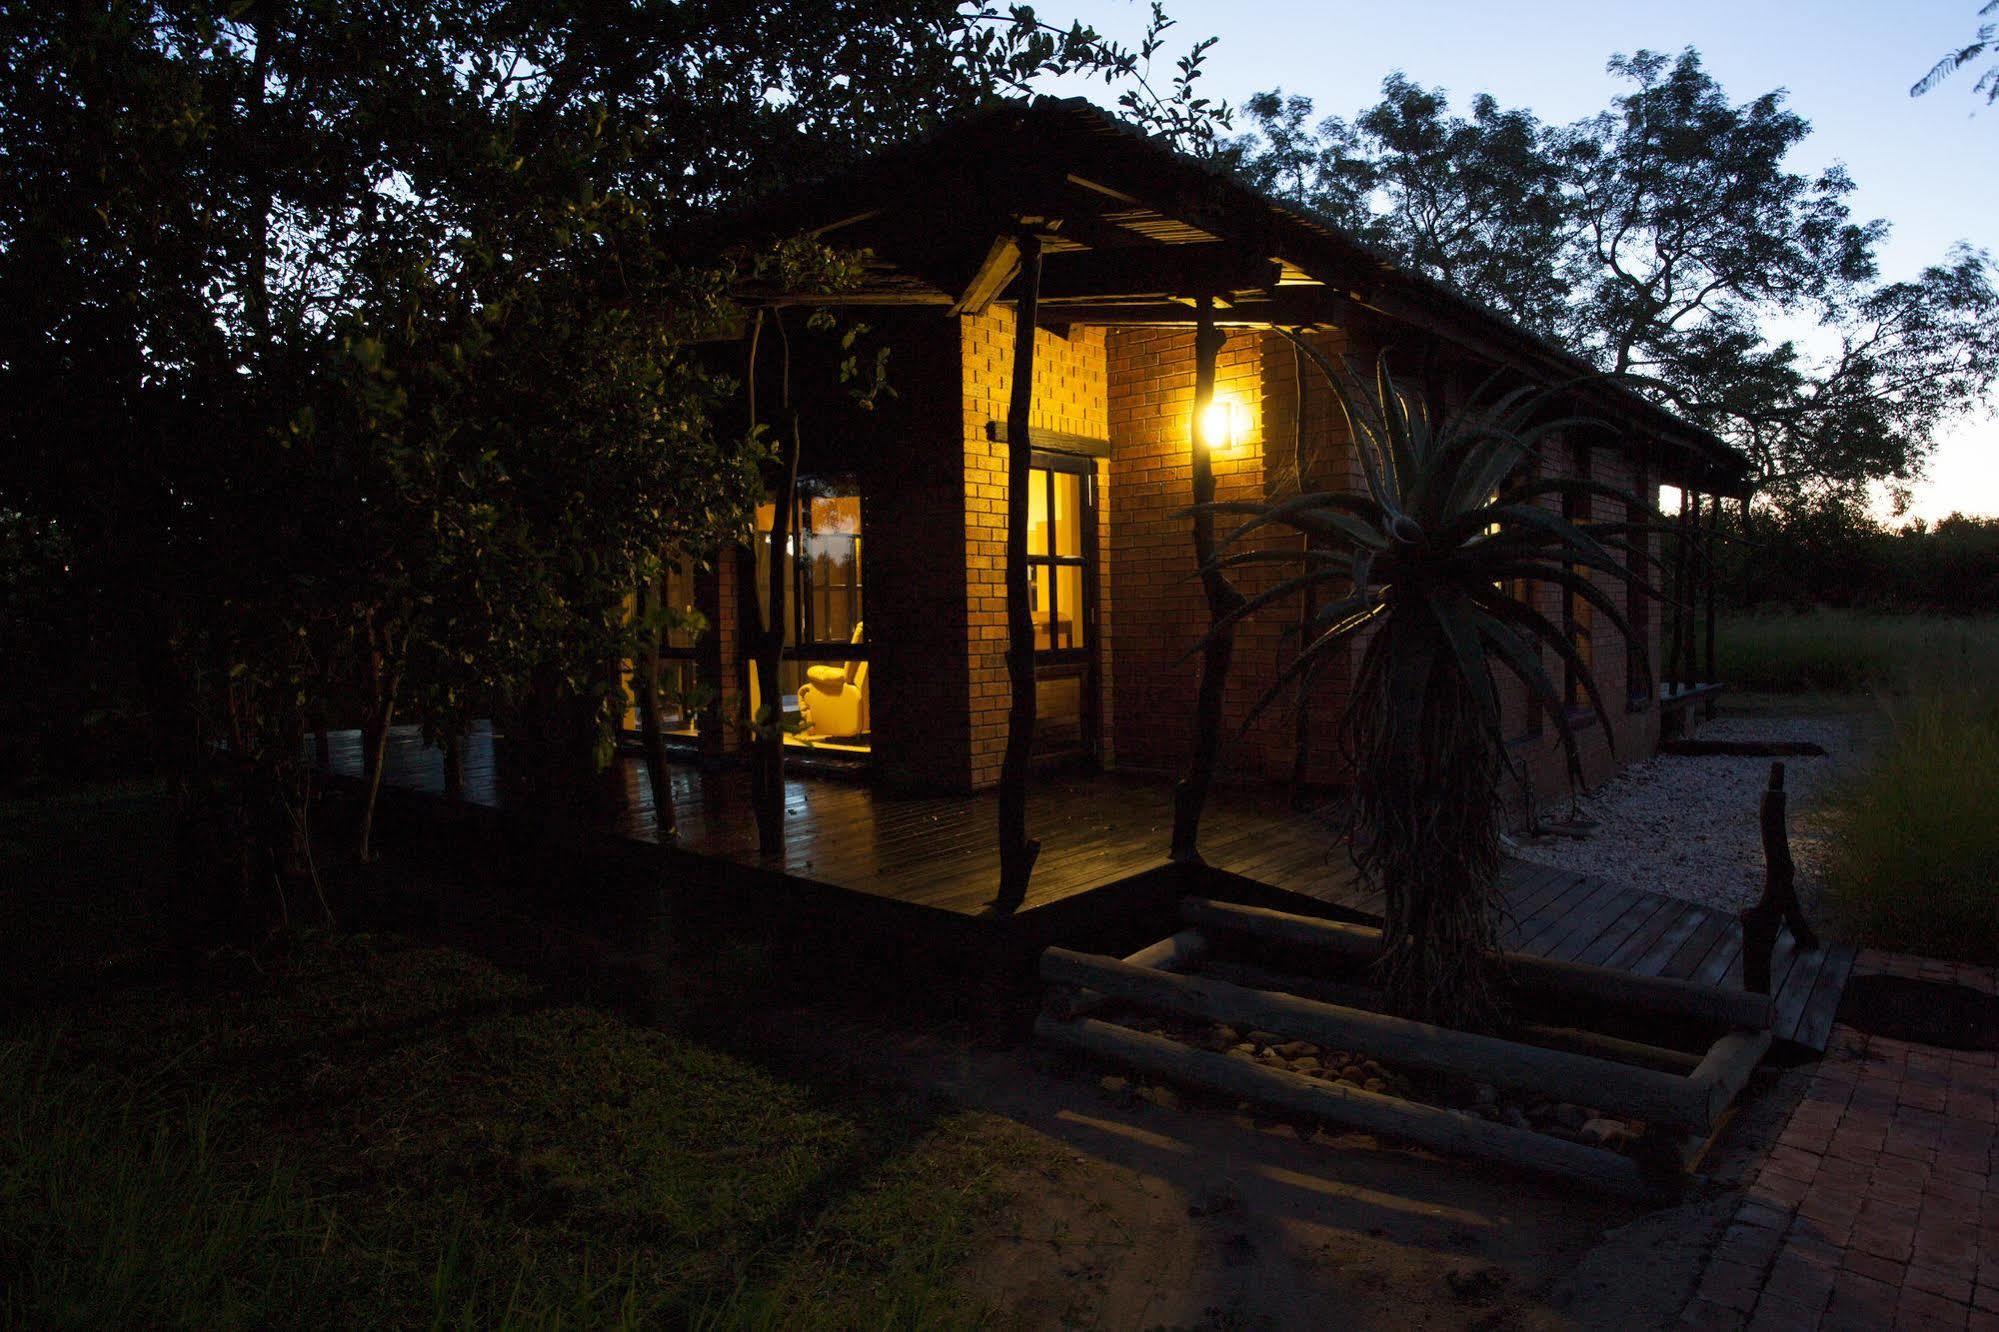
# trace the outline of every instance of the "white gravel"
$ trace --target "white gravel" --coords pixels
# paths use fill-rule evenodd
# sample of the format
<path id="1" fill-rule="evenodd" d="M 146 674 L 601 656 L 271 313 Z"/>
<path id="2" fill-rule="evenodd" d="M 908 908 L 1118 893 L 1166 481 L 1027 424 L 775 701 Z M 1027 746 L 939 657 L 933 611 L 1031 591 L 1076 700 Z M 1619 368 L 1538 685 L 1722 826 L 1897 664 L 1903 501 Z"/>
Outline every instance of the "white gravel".
<path id="1" fill-rule="evenodd" d="M 1520 858 L 1731 911 L 1754 902 L 1762 891 L 1764 867 L 1758 822 L 1759 800 L 1768 778 L 1770 758 L 1659 756 L 1631 766 L 1580 801 L 1581 816 L 1597 825 L 1582 838 L 1554 835 L 1515 839 L 1510 851 Z M 1698 727 L 1697 739 L 1811 741 L 1826 749 L 1826 757 L 1785 757 L 1792 851 L 1799 868 L 1798 888 L 1808 912 L 1816 902 L 1824 846 L 1812 811 L 1836 780 L 1861 759 L 1854 718 L 1848 715 L 1719 717 Z M 1564 807 L 1555 803 L 1543 813 L 1544 822 L 1565 818 Z"/>

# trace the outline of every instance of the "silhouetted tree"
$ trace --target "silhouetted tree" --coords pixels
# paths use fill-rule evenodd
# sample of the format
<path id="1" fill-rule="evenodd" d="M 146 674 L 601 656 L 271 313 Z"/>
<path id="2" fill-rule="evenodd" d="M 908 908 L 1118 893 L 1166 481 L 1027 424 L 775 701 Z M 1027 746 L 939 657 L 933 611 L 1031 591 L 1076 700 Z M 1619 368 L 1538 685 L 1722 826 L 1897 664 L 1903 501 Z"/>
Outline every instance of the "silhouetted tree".
<path id="1" fill-rule="evenodd" d="M 1316 207 L 1408 263 L 1589 356 L 1742 446 L 1756 462 L 1760 481 L 1782 499 L 1816 485 L 1913 477 L 1946 424 L 1974 408 L 1999 371 L 1999 299 L 1987 255 L 1962 245 L 1912 279 L 1882 282 L 1874 258 L 1888 225 L 1851 217 L 1852 182 L 1841 167 L 1804 175 L 1787 164 L 1811 129 L 1775 92 L 1734 104 L 1690 50 L 1673 57 L 1645 51 L 1609 62 L 1628 87 L 1604 113 L 1556 128 L 1478 97 L 1469 118 L 1451 115 L 1445 96 L 1394 74 L 1383 85 L 1384 100 L 1349 123 L 1333 117 L 1313 125 L 1310 100 L 1267 93 L 1246 104 L 1255 132 L 1229 145 L 1228 158 L 1255 182 Z M 1771 335 L 1775 318 L 1815 323 L 1817 335 L 1803 342 Z"/>
<path id="2" fill-rule="evenodd" d="M 1910 97 L 1921 96 L 1931 91 L 1952 75 L 1991 53 L 1999 52 L 1999 24 L 1985 23 L 1980 25 L 1973 40 L 1963 47 L 1943 57 L 1910 90 Z M 1999 101 L 1999 60 L 1983 72 L 1973 86 L 1973 94 L 1984 93 L 1988 106 Z M 1999 0 L 1989 0 L 1977 10 L 1981 19 L 1999 12 Z"/>

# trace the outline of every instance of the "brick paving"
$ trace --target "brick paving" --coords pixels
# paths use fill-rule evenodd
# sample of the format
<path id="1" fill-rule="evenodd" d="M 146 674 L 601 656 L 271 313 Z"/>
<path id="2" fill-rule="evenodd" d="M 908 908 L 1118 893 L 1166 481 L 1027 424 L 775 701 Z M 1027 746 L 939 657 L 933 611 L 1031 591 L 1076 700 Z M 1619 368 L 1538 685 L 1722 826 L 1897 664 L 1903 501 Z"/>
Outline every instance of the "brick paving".
<path id="1" fill-rule="evenodd" d="M 1840 1026 L 1774 1144 L 1746 1177 L 1746 1190 L 1681 1320 L 1690 1327 L 1729 1329 L 1958 1329 L 1999 1332 L 1999 1178 L 1995 1178 L 1995 1123 L 1999 1121 L 1999 1058 L 1992 1053 L 1952 1051 L 1873 1036 Z M 1995 969 L 1869 951 L 1861 955 L 1854 974 L 1885 973 L 1958 983 L 1995 994 Z"/>

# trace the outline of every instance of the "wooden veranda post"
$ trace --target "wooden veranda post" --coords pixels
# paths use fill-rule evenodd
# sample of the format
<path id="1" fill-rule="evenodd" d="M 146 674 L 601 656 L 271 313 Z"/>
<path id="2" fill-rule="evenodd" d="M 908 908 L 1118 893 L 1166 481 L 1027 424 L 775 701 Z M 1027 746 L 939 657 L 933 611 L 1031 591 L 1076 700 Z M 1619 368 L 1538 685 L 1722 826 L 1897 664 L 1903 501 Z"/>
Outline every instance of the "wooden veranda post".
<path id="1" fill-rule="evenodd" d="M 760 703 L 748 720 L 751 739 L 750 788 L 761 856 L 781 856 L 784 844 L 783 761 L 783 716 L 780 666 L 786 605 L 783 552 L 789 535 L 789 519 L 795 493 L 798 459 L 796 418 L 781 425 L 779 438 L 782 451 L 772 496 L 773 510 L 765 604 L 760 613 L 757 606 L 755 555 L 748 541 L 738 543 L 736 552 L 738 621 L 744 646 L 749 650 Z M 756 368 L 764 311 L 757 310 L 745 327 L 745 393 L 748 432 L 754 434 L 760 426 L 757 401 Z M 790 416 L 787 385 L 786 415 Z"/>
<path id="2" fill-rule="evenodd" d="M 1233 630 L 1215 631 L 1215 627 L 1243 601 L 1223 571 L 1212 566 L 1215 553 L 1212 513 L 1205 508 L 1214 501 L 1216 487 L 1212 456 L 1213 441 L 1206 437 L 1209 410 L 1214 400 L 1217 359 L 1226 335 L 1215 326 L 1213 296 L 1203 294 L 1196 298 L 1195 385 L 1191 442 L 1194 546 L 1212 626 L 1202 645 L 1202 673 L 1196 706 L 1194 751 L 1188 774 L 1176 785 L 1171 857 L 1176 860 L 1197 859 L 1199 824 L 1219 755 L 1222 703 L 1233 650 Z"/>
<path id="3" fill-rule="evenodd" d="M 1315 683 L 1314 672 L 1307 670 L 1298 680 L 1294 703 L 1293 758 L 1289 796 L 1294 808 L 1305 809 L 1309 803 L 1306 793 L 1310 777 L 1313 713 L 1309 705 L 1311 691 Z M 1294 343 L 1292 347 L 1293 379 L 1293 459 L 1296 489 L 1301 494 L 1307 491 L 1309 462 L 1305 428 L 1306 388 L 1302 349 Z M 1308 635 L 1318 610 L 1317 584 L 1309 584 L 1300 600 L 1297 626 L 1301 648 L 1309 641 Z M 1316 543 L 1309 533 L 1301 533 L 1299 540 L 1302 561 L 1308 561 Z"/>
<path id="4" fill-rule="evenodd" d="M 1720 538 L 1721 496 L 1717 494 L 1709 497 L 1707 530 L 1702 546 L 1705 635 L 1703 675 L 1705 683 L 1716 683 L 1719 678 L 1717 666 L 1717 549 Z M 1704 716 L 1711 719 L 1716 715 L 1716 697 L 1711 693 L 1703 706 Z"/>
<path id="5" fill-rule="evenodd" d="M 1688 541 L 1690 491 L 1681 487 L 1679 515 L 1674 528 L 1674 569 L 1665 677 L 1670 691 L 1676 691 L 1684 685 L 1691 668 L 1682 655 L 1685 642 L 1684 625 L 1688 614 L 1690 557 Z"/>
<path id="6" fill-rule="evenodd" d="M 1684 610 L 1681 622 L 1683 637 L 1681 659 L 1685 684 L 1698 684 L 1699 665 L 1696 646 L 1696 619 L 1699 609 L 1699 584 L 1702 554 L 1700 542 L 1703 504 L 1700 492 L 1689 491 L 1690 508 L 1684 531 L 1687 554 L 1686 576 L 1682 591 Z"/>
<path id="7" fill-rule="evenodd" d="M 1008 510 L 1004 577 L 1008 634 L 1007 661 L 1010 684 L 1009 725 L 999 788 L 998 823 L 1001 881 L 997 905 L 1003 912 L 1017 909 L 1023 902 L 1040 844 L 1028 837 L 1026 815 L 1028 777 L 1037 714 L 1033 632 L 1027 552 L 1031 450 L 1029 446 L 1033 387 L 1034 347 L 1042 256 L 1039 236 L 1025 230 L 1017 239 L 1020 263 L 1012 376 L 1007 419 Z"/>
<path id="8" fill-rule="evenodd" d="M 1759 821 L 1766 866 L 1766 880 L 1761 900 L 1738 915 L 1743 929 L 1743 986 L 1747 990 L 1768 995 L 1772 985 L 1772 961 L 1780 926 L 1789 924 L 1798 952 L 1808 952 L 1819 946 L 1815 934 L 1804 917 L 1795 889 L 1795 867 L 1789 847 L 1786 814 L 1785 765 L 1779 760 L 1771 764 L 1769 782 L 1759 805 Z"/>
<path id="9" fill-rule="evenodd" d="M 662 844 L 676 839 L 675 817 L 660 713 L 661 633 L 660 616 L 664 609 L 664 573 L 651 578 L 640 578 L 635 591 L 634 616 L 640 627 L 640 650 L 632 681 L 654 810 L 654 830 Z"/>

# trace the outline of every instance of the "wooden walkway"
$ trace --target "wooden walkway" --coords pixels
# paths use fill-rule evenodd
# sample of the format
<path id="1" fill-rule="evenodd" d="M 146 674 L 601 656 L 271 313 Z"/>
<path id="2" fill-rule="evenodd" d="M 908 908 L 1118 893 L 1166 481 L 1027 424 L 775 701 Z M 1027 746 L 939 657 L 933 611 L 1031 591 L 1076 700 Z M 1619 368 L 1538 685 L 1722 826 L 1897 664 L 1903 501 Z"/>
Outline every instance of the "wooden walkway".
<path id="1" fill-rule="evenodd" d="M 679 850 L 756 872 L 969 918 L 991 908 L 998 881 L 995 796 L 895 796 L 854 780 L 792 775 L 786 779 L 786 845 L 782 860 L 760 858 L 745 773 L 676 765 L 671 778 Z M 1721 986 L 1740 986 L 1741 931 L 1734 914 L 1540 865 L 1514 860 L 1504 872 L 1506 947 L 1521 952 Z M 1173 816 L 1168 783 L 1109 775 L 1047 774 L 1032 783 L 1028 825 L 1042 846 L 1022 916 L 1163 870 Z M 1349 918 L 1379 919 L 1380 897 L 1365 891 L 1323 818 L 1297 813 L 1268 793 L 1219 789 L 1204 816 L 1200 844 L 1210 868 L 1320 903 Z M 1774 962 L 1777 1038 L 1823 1051 L 1855 955 L 1837 943 L 1798 956 L 1786 931 Z M 391 788 L 442 792 L 441 759 L 409 728 L 393 732 L 386 781 Z M 624 810 L 617 832 L 629 842 L 658 842 L 650 791 L 642 759 L 623 759 Z M 491 737 L 482 730 L 464 745 L 464 798 L 469 804 L 499 806 Z M 332 736 L 328 767 L 338 776 L 359 774 L 359 735 L 346 731 Z"/>

